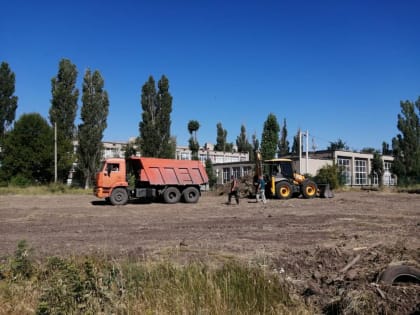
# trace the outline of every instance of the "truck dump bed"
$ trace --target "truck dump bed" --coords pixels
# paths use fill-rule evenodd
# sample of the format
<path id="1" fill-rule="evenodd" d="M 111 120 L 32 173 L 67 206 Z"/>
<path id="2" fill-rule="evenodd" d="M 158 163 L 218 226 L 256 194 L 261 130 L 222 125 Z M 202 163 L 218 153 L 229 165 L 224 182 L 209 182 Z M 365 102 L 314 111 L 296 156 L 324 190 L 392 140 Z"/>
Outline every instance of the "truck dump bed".
<path id="1" fill-rule="evenodd" d="M 140 181 L 146 181 L 150 183 L 150 185 L 202 185 L 208 183 L 208 177 L 205 169 L 201 161 L 181 160 L 164 159 L 158 158 L 136 157 L 132 157 L 130 162 L 135 163 L 137 159 L 141 163 Z"/>

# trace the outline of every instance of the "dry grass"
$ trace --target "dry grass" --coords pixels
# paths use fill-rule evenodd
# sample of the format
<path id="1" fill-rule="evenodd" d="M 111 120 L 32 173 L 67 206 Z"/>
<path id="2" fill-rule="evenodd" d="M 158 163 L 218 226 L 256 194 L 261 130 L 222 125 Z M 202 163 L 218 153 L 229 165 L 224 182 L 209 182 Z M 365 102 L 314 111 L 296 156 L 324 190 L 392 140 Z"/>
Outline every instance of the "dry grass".
<path id="1" fill-rule="evenodd" d="M 169 261 L 133 261 L 133 259 L 115 260 L 97 256 L 64 258 L 52 257 L 43 262 L 34 262 L 31 258 L 25 242 L 20 242 L 14 256 L 7 259 L 0 266 L 0 302 L 1 306 L 0 314 L 116 314 L 310 314 L 305 305 L 293 299 L 286 284 L 274 274 L 269 273 L 261 268 L 247 266 L 234 261 L 216 267 L 194 262 L 184 265 L 178 265 Z"/>

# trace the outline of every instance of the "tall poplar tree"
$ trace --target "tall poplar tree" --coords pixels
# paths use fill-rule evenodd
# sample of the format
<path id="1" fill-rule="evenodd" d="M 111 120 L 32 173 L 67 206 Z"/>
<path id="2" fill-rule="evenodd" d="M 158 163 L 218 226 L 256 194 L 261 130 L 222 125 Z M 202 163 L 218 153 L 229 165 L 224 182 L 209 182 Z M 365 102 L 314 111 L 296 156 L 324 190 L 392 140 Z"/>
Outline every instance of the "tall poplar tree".
<path id="1" fill-rule="evenodd" d="M 291 153 L 294 155 L 298 155 L 299 153 L 299 145 L 303 145 L 300 142 L 300 135 L 301 131 L 299 128 L 298 130 L 294 137 L 293 138 L 293 142 L 291 150 Z"/>
<path id="2" fill-rule="evenodd" d="M 279 156 L 283 156 L 288 155 L 290 151 L 289 142 L 287 139 L 288 132 L 287 131 L 286 119 L 284 119 L 283 125 L 281 129 L 281 133 L 280 138 L 278 145 L 279 152 Z"/>
<path id="3" fill-rule="evenodd" d="M 411 184 L 420 182 L 420 103 L 420 96 L 415 103 L 408 101 L 400 102 L 401 110 L 401 114 L 398 114 L 397 128 L 401 131 L 397 136 L 393 138 L 392 143 L 394 157 L 393 170 L 400 178 L 399 182 L 404 183 Z"/>
<path id="4" fill-rule="evenodd" d="M 79 142 L 78 151 L 78 165 L 84 176 L 85 184 L 84 182 L 85 189 L 88 189 L 92 182 L 93 176 L 99 165 L 102 157 L 103 144 L 102 146 L 103 133 L 107 126 L 107 118 L 109 110 L 109 101 L 107 92 L 104 89 L 104 81 L 100 73 L 96 70 L 92 73 L 88 68 L 85 73 L 82 90 L 82 97 L 81 118 L 82 122 L 78 127 L 78 138 Z"/>
<path id="5" fill-rule="evenodd" d="M 220 121 L 216 126 L 217 130 L 217 134 L 216 143 L 215 148 L 214 146 L 215 151 L 227 151 L 227 130 L 223 128 L 222 124 Z"/>
<path id="6" fill-rule="evenodd" d="M 57 126 L 57 162 L 58 178 L 62 180 L 66 179 L 71 168 L 74 160 L 73 140 L 75 139 L 75 120 L 78 106 L 77 104 L 79 93 L 78 89 L 76 88 L 77 72 L 76 66 L 67 59 L 62 59 L 59 64 L 58 75 L 51 80 L 52 89 L 51 90 L 52 94 L 51 105 L 49 112 L 49 117 L 51 124 Z"/>
<path id="7" fill-rule="evenodd" d="M 260 149 L 260 144 L 256 134 L 255 132 L 252 136 L 252 142 L 253 150 L 256 151 Z"/>
<path id="8" fill-rule="evenodd" d="M 246 130 L 245 125 L 242 124 L 241 127 L 241 131 L 239 136 L 237 137 L 236 141 L 237 149 L 238 147 L 238 152 L 247 152 L 249 156 L 250 160 L 252 160 L 253 152 L 253 147 L 249 141 L 248 138 Z"/>
<path id="9" fill-rule="evenodd" d="M 267 118 L 264 124 L 263 131 L 261 139 L 261 153 L 263 160 L 272 159 L 276 157 L 276 152 L 277 146 L 279 139 L 279 134 L 280 128 L 276 117 L 274 114 L 270 113 Z"/>
<path id="10" fill-rule="evenodd" d="M 15 74 L 11 70 L 7 62 L 2 62 L 0 66 L 0 145 L 3 138 L 7 129 L 12 123 L 15 119 L 15 113 L 16 113 L 18 97 L 13 95 L 15 91 Z"/>
<path id="11" fill-rule="evenodd" d="M 158 90 L 156 93 L 155 80 L 151 75 L 148 80 L 142 87 L 141 104 L 143 112 L 142 113 L 142 120 L 139 125 L 140 137 L 140 150 L 143 156 L 166 158 L 175 158 L 175 153 L 173 139 L 170 134 L 171 121 L 170 116 L 172 109 L 172 97 L 169 92 L 169 80 L 163 75 L 158 83 Z"/>

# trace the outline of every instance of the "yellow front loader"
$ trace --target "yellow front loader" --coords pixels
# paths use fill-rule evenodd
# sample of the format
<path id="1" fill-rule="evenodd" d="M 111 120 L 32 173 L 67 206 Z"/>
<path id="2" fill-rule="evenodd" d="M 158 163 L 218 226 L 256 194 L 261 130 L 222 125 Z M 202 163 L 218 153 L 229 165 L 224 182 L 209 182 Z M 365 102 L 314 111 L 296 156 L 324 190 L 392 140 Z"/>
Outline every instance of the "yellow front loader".
<path id="1" fill-rule="evenodd" d="M 301 195 L 305 198 L 312 198 L 316 197 L 318 188 L 316 183 L 302 175 L 295 172 L 293 168 L 292 160 L 288 159 L 274 159 L 262 161 L 261 153 L 257 151 L 255 154 L 255 161 L 256 165 L 255 172 L 255 177 L 257 178 L 262 175 L 267 182 L 266 189 L 267 196 L 280 199 L 288 199 L 292 197 L 298 197 Z"/>

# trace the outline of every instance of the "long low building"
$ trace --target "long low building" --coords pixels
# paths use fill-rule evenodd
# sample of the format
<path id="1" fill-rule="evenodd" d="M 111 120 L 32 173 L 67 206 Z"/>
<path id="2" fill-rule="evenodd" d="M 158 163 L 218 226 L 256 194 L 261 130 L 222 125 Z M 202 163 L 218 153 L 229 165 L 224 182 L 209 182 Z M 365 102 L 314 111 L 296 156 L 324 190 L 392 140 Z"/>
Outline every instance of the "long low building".
<path id="1" fill-rule="evenodd" d="M 372 166 L 373 154 L 369 153 L 361 153 L 349 151 L 316 151 L 309 154 L 303 154 L 301 158 L 297 157 L 290 157 L 293 161 L 294 167 L 297 172 L 303 174 L 308 174 L 314 177 L 323 166 L 335 164 L 343 168 L 343 179 L 346 186 L 363 186 L 378 185 L 379 179 L 377 175 L 371 176 L 371 170 Z M 254 167 L 254 163 L 249 162 L 217 163 L 213 165 L 218 184 L 223 184 L 229 181 L 231 176 L 240 177 L 245 175 L 252 174 Z M 392 186 L 397 184 L 397 179 L 391 169 L 394 158 L 391 156 L 383 155 L 382 158 L 384 164 L 383 185 Z"/>

